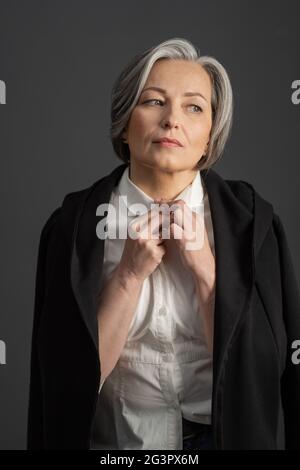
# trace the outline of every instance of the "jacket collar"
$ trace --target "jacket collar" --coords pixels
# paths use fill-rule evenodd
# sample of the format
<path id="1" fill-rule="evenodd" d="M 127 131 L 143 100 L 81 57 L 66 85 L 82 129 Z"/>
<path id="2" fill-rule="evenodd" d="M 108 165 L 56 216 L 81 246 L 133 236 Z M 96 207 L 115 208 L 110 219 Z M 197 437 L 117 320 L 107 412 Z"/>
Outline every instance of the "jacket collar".
<path id="1" fill-rule="evenodd" d="M 201 170 L 201 176 L 207 192 L 210 206 L 214 235 L 216 262 L 216 281 L 214 335 L 214 355 L 213 359 L 214 375 L 214 389 L 218 385 L 228 349 L 239 321 L 247 311 L 255 279 L 255 260 L 272 220 L 273 214 L 273 209 L 271 205 L 259 196 L 250 184 L 245 182 L 225 180 L 213 170 Z M 101 269 L 104 253 L 104 240 L 97 238 L 95 228 L 100 219 L 96 215 L 96 210 L 99 204 L 109 203 L 111 194 L 128 165 L 124 164 L 117 167 L 107 176 L 98 181 L 80 197 L 80 204 L 76 211 L 76 219 L 71 250 L 71 282 L 73 291 L 84 321 L 94 345 L 98 359 L 98 327 L 96 315 L 96 303 L 101 281 Z"/>

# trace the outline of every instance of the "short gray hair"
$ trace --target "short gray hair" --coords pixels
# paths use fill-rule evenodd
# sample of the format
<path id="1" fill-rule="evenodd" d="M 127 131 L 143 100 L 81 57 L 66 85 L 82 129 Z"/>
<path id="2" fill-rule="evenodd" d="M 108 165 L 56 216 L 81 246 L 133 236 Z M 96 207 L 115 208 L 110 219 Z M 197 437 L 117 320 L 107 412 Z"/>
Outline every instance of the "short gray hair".
<path id="1" fill-rule="evenodd" d="M 206 154 L 199 161 L 198 165 L 200 169 L 210 168 L 221 156 L 232 127 L 233 99 L 232 89 L 229 77 L 224 67 L 215 58 L 206 55 L 201 56 L 199 50 L 188 40 L 181 38 L 172 38 L 135 56 L 122 71 L 113 85 L 111 96 L 111 118 L 110 137 L 115 152 L 120 159 L 126 163 L 131 159 L 128 144 L 123 141 L 122 134 L 129 120 L 132 111 L 136 105 L 152 68 L 155 62 L 160 59 L 186 60 L 201 64 L 210 77 L 212 86 L 211 104 L 212 108 L 212 125 L 210 139 Z"/>

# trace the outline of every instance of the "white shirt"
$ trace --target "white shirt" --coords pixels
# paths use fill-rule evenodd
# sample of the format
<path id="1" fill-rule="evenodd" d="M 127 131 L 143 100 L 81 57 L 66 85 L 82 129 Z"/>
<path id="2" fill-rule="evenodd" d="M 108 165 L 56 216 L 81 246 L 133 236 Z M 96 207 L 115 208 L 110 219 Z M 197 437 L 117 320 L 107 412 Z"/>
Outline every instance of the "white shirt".
<path id="1" fill-rule="evenodd" d="M 100 386 L 91 442 L 91 449 L 182 449 L 182 415 L 188 420 L 207 424 L 211 423 L 212 371 L 212 358 L 207 349 L 193 275 L 184 267 L 176 248 L 164 255 L 161 262 L 153 273 L 144 280 L 137 305 L 129 330 L 127 340 L 115 368 Z M 110 223 L 110 211 L 107 217 L 107 223 L 120 225 L 130 223 L 139 213 L 128 209 L 132 204 L 141 203 L 150 208 L 155 201 L 130 180 L 128 167 L 124 172 L 110 199 L 110 203 L 114 206 L 117 214 L 121 213 L 127 216 Z M 175 199 L 183 199 L 190 208 L 204 215 L 209 242 L 214 255 L 213 231 L 207 194 L 205 190 L 199 171 L 193 181 Z M 105 238 L 102 280 L 107 280 L 119 263 L 126 239 L 116 238 Z M 121 211 L 119 205 L 127 202 L 127 207 Z"/>

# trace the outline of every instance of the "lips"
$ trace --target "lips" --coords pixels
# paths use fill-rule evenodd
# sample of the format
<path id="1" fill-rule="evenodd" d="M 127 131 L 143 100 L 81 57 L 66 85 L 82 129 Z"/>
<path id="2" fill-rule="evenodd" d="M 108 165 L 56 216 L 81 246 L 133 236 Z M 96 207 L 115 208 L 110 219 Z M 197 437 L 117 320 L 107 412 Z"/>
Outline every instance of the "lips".
<path id="1" fill-rule="evenodd" d="M 168 144 L 172 146 L 178 146 L 182 147 L 183 145 L 176 139 L 161 138 L 153 142 L 155 143 L 159 143 L 164 144 L 164 143 L 168 145 Z"/>

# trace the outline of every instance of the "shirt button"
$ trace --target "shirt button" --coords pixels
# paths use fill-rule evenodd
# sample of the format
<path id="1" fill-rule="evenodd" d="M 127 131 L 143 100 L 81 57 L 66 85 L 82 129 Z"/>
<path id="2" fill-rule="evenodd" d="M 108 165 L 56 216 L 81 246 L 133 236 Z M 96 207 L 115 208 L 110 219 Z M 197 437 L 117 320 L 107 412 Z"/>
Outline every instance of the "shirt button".
<path id="1" fill-rule="evenodd" d="M 165 316 L 167 312 L 166 307 L 161 307 L 159 310 L 160 317 L 161 316 Z"/>

